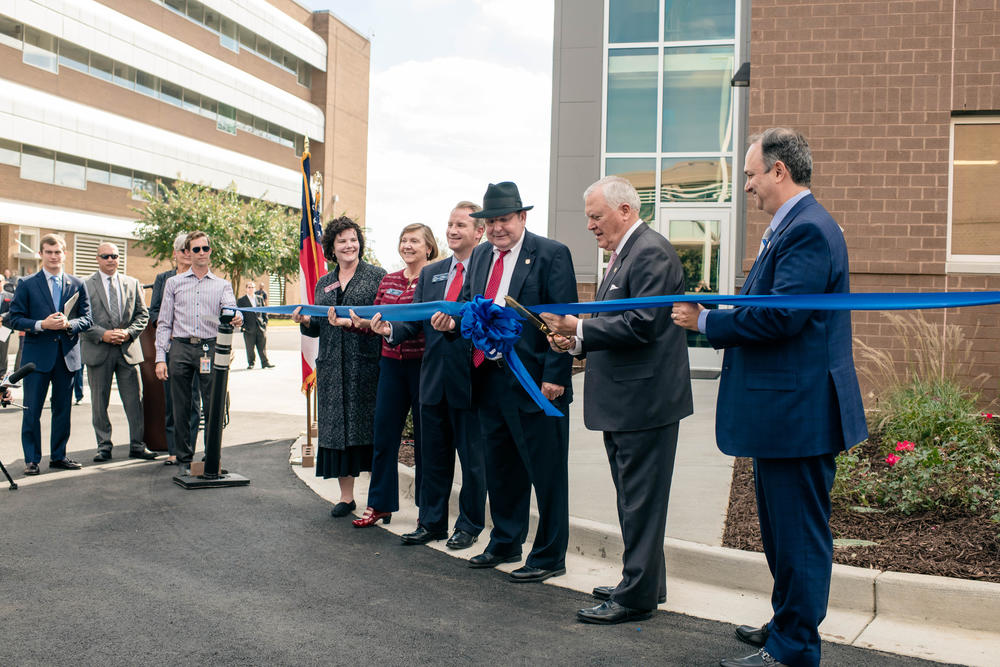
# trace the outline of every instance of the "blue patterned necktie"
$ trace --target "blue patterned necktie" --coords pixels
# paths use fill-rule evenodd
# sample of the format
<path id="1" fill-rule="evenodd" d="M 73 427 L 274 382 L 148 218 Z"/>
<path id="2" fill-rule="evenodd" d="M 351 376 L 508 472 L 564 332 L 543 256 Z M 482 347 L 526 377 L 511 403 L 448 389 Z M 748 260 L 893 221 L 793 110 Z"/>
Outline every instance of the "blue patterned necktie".
<path id="1" fill-rule="evenodd" d="M 58 276 L 51 277 L 52 287 L 52 295 L 54 310 L 59 311 L 60 310 L 61 298 L 61 284 Z"/>

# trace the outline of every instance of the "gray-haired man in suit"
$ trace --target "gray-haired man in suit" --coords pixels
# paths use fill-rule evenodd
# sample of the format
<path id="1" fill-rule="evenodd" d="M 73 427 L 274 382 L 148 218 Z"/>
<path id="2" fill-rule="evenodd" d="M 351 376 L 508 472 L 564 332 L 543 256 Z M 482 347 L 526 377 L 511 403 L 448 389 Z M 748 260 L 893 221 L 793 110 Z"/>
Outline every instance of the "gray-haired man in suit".
<path id="1" fill-rule="evenodd" d="M 95 463 L 112 459 L 112 426 L 107 414 L 113 377 L 117 382 L 119 394 L 125 409 L 130 435 L 130 458 L 153 459 L 157 456 L 146 448 L 143 439 L 144 428 L 138 365 L 143 359 L 139 338 L 148 321 L 148 311 L 143 298 L 142 288 L 136 279 L 118 273 L 119 249 L 114 243 L 102 243 L 97 250 L 98 270 L 86 280 L 85 285 L 92 302 L 93 326 L 82 334 L 82 359 L 87 368 L 92 404 L 92 419 L 98 447 Z"/>
<path id="2" fill-rule="evenodd" d="M 549 336 L 552 348 L 586 356 L 584 419 L 587 429 L 604 431 L 604 441 L 617 494 L 617 504 L 624 545 L 623 578 L 617 586 L 598 586 L 592 594 L 604 603 L 578 612 L 578 619 L 588 623 L 613 624 L 648 617 L 666 595 L 664 551 L 665 523 L 680 420 L 693 412 L 688 356 L 684 332 L 671 325 L 669 309 L 656 308 L 600 313 L 590 319 L 542 314 L 542 318 L 559 335 Z M 584 195 L 588 227 L 602 249 L 613 251 L 605 276 L 596 293 L 596 301 L 683 293 L 685 288 L 683 269 L 675 250 L 666 239 L 639 219 L 640 199 L 635 189 L 626 179 L 610 175 L 588 187 Z"/>

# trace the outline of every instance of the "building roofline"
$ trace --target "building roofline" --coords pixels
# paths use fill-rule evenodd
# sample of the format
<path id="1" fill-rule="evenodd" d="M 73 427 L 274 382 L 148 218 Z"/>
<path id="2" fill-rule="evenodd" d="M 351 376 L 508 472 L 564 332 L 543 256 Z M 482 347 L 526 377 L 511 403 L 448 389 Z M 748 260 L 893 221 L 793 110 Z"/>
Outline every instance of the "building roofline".
<path id="1" fill-rule="evenodd" d="M 312 14 L 324 13 L 329 14 L 346 27 L 371 43 L 371 40 L 372 35 L 366 35 L 359 29 L 344 19 L 334 12 L 328 9 L 313 10 L 311 7 L 307 6 L 303 0 L 291 0 L 291 1 Z"/>

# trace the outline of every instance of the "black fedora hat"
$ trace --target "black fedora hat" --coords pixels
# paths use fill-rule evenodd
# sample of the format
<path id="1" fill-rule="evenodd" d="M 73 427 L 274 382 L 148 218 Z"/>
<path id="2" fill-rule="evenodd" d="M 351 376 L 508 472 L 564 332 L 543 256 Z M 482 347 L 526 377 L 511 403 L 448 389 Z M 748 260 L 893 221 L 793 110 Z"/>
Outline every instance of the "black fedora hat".
<path id="1" fill-rule="evenodd" d="M 523 206 L 517 186 L 512 182 L 503 182 L 489 185 L 483 199 L 483 210 L 469 215 L 474 218 L 494 218 L 503 216 L 514 212 L 531 210 L 534 206 Z"/>

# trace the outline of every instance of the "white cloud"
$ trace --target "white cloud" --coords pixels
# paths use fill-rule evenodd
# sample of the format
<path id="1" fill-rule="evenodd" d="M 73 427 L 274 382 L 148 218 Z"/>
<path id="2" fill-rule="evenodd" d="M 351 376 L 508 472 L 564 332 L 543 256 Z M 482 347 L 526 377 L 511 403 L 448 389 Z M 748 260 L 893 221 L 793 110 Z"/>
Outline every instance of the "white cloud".
<path id="1" fill-rule="evenodd" d="M 367 224 L 376 254 L 387 268 L 401 265 L 395 250 L 399 230 L 410 222 L 425 222 L 443 239 L 446 219 L 453 204 L 462 199 L 480 201 L 488 183 L 511 179 L 517 183 L 524 201 L 537 207 L 529 216 L 529 228 L 544 234 L 546 227 L 551 94 L 551 75 L 464 57 L 448 57 L 419 62 L 403 62 L 374 76 L 369 151 Z"/>
<path id="2" fill-rule="evenodd" d="M 491 30 L 517 35 L 536 41 L 551 44 L 554 21 L 554 3 L 537 0 L 476 0 Z"/>

